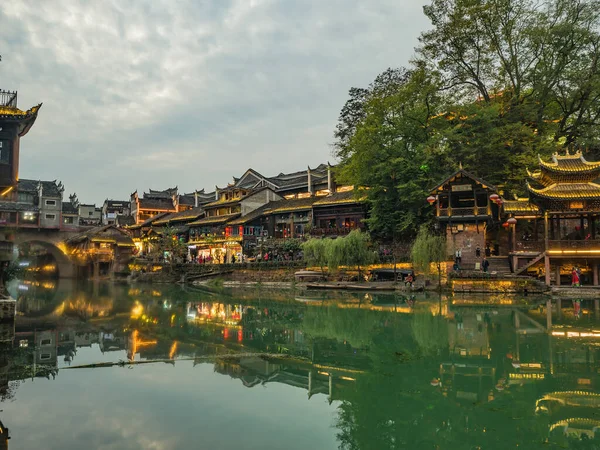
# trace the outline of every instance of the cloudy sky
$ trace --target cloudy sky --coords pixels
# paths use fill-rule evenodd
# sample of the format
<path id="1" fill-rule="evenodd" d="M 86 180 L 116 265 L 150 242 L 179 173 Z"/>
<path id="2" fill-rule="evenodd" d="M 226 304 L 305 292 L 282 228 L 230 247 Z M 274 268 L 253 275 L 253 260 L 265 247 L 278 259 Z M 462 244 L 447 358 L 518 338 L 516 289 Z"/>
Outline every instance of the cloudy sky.
<path id="1" fill-rule="evenodd" d="M 298 170 L 330 160 L 335 122 L 351 86 L 366 86 L 377 74 L 389 67 L 405 65 L 414 53 L 418 35 L 429 25 L 421 10 L 427 0 L 94 0 L 19 1 L 0 1 L 0 88 L 18 90 L 21 110 L 43 101 L 37 123 L 21 143 L 21 178 L 62 179 L 68 193 L 76 192 L 82 202 L 101 202 L 106 198 L 126 199 L 133 191 L 179 186 L 181 191 L 222 186 L 251 167 L 267 176 Z"/>

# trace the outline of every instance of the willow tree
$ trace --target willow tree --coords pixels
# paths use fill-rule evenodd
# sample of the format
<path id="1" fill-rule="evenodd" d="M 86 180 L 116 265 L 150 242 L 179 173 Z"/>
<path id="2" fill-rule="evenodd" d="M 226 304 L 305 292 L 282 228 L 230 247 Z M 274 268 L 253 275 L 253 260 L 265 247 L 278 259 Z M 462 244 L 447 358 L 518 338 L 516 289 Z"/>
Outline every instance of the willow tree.
<path id="1" fill-rule="evenodd" d="M 427 226 L 422 226 L 420 229 L 412 247 L 411 254 L 412 263 L 415 268 L 428 276 L 431 272 L 431 267 L 435 265 L 438 277 L 438 285 L 441 289 L 441 283 L 442 263 L 447 260 L 447 253 L 446 240 L 442 235 L 432 234 Z"/>
<path id="2" fill-rule="evenodd" d="M 328 258 L 328 250 L 331 240 L 327 239 L 311 238 L 302 244 L 304 259 L 308 265 L 318 266 L 320 268 L 323 278 L 325 274 L 325 267 L 327 266 Z"/>

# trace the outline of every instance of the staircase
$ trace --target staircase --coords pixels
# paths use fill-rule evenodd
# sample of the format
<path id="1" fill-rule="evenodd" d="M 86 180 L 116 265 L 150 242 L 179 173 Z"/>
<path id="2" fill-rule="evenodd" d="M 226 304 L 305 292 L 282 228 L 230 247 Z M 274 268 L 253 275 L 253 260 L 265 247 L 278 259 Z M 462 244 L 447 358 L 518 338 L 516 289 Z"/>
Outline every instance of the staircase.
<path id="1" fill-rule="evenodd" d="M 509 261 L 507 256 L 491 256 L 487 258 L 489 264 L 488 273 L 496 272 L 499 276 L 506 275 L 510 275 L 511 273 Z M 479 270 L 481 270 L 481 264 L 483 260 L 483 257 L 478 258 L 474 257 L 463 257 L 460 265 L 462 270 L 475 270 L 476 266 L 476 263 L 479 263 Z"/>
<path id="2" fill-rule="evenodd" d="M 492 273 L 495 272 L 500 276 L 505 275 L 511 275 L 510 263 L 507 256 L 491 256 L 486 259 L 489 261 L 489 267 L 488 272 Z"/>
<path id="3" fill-rule="evenodd" d="M 525 272 L 530 267 L 534 265 L 544 258 L 545 256 L 545 252 L 542 252 L 536 257 L 524 266 L 520 267 L 517 271 L 516 269 L 515 275 L 519 275 Z"/>

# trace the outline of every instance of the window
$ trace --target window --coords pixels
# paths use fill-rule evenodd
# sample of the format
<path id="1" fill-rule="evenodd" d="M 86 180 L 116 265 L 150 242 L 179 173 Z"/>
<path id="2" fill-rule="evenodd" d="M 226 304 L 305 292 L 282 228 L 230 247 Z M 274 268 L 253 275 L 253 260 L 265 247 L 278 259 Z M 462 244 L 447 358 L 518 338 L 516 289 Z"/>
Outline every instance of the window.
<path id="1" fill-rule="evenodd" d="M 67 224 L 74 224 L 74 218 L 72 217 L 64 217 L 64 223 Z"/>
<path id="2" fill-rule="evenodd" d="M 89 211 L 88 214 L 88 216 L 93 216 L 94 212 L 93 211 Z"/>
<path id="3" fill-rule="evenodd" d="M 54 220 L 56 219 L 56 215 L 54 214 L 45 214 L 45 218 L 49 220 Z"/>
<path id="4" fill-rule="evenodd" d="M 43 353 L 45 354 L 41 354 L 40 359 L 41 360 L 49 360 L 51 357 L 52 356 L 48 353 Z"/>
<path id="5" fill-rule="evenodd" d="M 41 346 L 51 345 L 51 339 L 42 339 L 40 343 Z"/>
<path id="6" fill-rule="evenodd" d="M 56 204 L 56 200 L 45 200 L 45 205 L 48 206 L 55 206 Z"/>

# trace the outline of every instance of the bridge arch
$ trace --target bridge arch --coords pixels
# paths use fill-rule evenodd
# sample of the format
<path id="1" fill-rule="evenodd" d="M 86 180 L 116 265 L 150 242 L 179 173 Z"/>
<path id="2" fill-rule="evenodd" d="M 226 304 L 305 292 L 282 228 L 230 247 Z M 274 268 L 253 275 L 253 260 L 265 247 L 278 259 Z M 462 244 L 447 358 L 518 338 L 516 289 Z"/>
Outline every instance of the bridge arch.
<path id="1" fill-rule="evenodd" d="M 25 244 L 32 244 L 37 245 L 45 249 L 49 254 L 53 256 L 57 264 L 58 274 L 60 278 L 74 278 L 76 273 L 75 267 L 69 258 L 59 247 L 62 241 L 56 242 L 51 240 L 37 239 L 32 237 L 21 239 L 17 238 L 14 243 L 19 246 Z"/>

